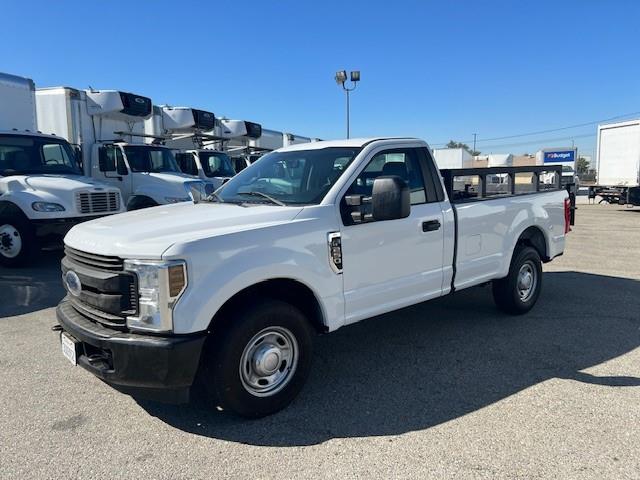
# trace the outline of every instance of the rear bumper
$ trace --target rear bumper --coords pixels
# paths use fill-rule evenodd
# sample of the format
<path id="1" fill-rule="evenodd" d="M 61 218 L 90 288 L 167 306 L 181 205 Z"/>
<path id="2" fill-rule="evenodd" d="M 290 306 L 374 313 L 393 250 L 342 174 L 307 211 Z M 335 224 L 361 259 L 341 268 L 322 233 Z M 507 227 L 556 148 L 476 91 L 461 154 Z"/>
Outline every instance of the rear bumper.
<path id="1" fill-rule="evenodd" d="M 58 306 L 56 312 L 58 321 L 63 330 L 80 342 L 77 353 L 78 364 L 119 391 L 137 397 L 174 403 L 188 402 L 190 388 L 195 379 L 205 338 L 205 333 L 195 335 L 166 337 L 128 333 L 109 329 L 91 321 L 81 315 L 73 308 L 68 300 L 64 299 Z"/>

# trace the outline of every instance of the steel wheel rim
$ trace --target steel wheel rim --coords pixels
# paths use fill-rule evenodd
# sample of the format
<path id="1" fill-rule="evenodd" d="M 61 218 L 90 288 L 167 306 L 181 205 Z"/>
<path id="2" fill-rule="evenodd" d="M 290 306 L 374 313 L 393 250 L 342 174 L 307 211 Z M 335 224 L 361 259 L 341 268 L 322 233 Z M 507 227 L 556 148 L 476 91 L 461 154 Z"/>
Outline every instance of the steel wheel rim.
<path id="1" fill-rule="evenodd" d="M 8 224 L 0 225 L 0 253 L 5 257 L 10 258 L 14 258 L 18 256 L 22 249 L 22 239 L 18 230 L 12 225 Z"/>
<path id="2" fill-rule="evenodd" d="M 265 329 L 256 334 L 246 345 L 242 354 L 239 367 L 240 378 L 243 386 L 250 394 L 260 397 L 272 396 L 280 391 L 289 384 L 296 370 L 299 358 L 299 350 L 297 340 L 291 331 L 283 327 L 273 326 Z"/>
<path id="3" fill-rule="evenodd" d="M 527 301 L 532 297 L 536 290 L 538 281 L 537 274 L 537 269 L 532 261 L 526 261 L 520 268 L 518 273 L 516 286 L 520 300 L 523 302 Z"/>

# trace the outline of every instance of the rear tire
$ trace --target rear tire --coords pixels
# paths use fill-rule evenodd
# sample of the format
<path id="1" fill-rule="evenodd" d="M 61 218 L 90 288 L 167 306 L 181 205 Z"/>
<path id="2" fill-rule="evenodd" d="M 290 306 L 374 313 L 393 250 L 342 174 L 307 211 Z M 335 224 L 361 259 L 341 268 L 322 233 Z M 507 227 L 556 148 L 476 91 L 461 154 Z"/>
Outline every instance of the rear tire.
<path id="1" fill-rule="evenodd" d="M 310 370 L 313 344 L 313 333 L 309 322 L 299 310 L 290 304 L 277 300 L 266 300 L 235 314 L 226 323 L 226 328 L 219 332 L 214 332 L 211 341 L 207 346 L 203 359 L 203 383 L 210 399 L 223 408 L 244 417 L 259 418 L 272 414 L 286 407 L 302 389 Z"/>
<path id="2" fill-rule="evenodd" d="M 526 313 L 533 308 L 540 294 L 542 286 L 542 263 L 539 254 L 536 249 L 526 246 L 517 246 L 512 259 L 507 277 L 493 281 L 492 288 L 495 303 L 499 309 L 509 314 L 518 315 Z"/>
<path id="3" fill-rule="evenodd" d="M 0 265 L 7 267 L 17 267 L 26 264 L 37 250 L 36 239 L 35 233 L 29 222 L 25 219 L 15 216 L 4 216 L 0 218 Z"/>

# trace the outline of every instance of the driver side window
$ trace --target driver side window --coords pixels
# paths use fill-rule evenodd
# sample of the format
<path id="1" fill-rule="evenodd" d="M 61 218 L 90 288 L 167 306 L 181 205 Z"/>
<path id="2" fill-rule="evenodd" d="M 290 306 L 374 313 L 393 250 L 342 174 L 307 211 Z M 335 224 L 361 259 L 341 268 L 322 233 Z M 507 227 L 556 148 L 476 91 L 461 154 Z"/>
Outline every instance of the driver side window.
<path id="1" fill-rule="evenodd" d="M 426 203 L 427 200 L 423 174 L 420 165 L 417 149 L 413 148 L 407 149 L 398 149 L 383 151 L 375 155 L 349 188 L 346 194 L 348 195 L 357 194 L 367 196 L 371 196 L 374 182 L 377 177 L 395 175 L 403 179 L 409 185 L 411 205 Z"/>

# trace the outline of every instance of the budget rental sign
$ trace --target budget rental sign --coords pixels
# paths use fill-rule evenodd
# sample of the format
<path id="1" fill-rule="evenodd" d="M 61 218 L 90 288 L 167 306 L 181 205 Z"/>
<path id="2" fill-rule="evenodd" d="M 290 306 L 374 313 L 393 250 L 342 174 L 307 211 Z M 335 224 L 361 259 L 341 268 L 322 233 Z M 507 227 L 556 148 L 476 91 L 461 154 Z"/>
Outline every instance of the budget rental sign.
<path id="1" fill-rule="evenodd" d="M 558 151 L 544 151 L 544 163 L 571 163 L 575 162 L 576 158 L 576 150 L 560 150 Z"/>

